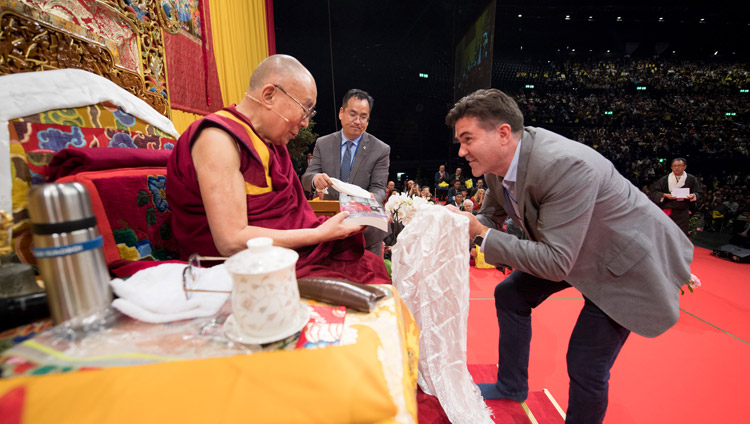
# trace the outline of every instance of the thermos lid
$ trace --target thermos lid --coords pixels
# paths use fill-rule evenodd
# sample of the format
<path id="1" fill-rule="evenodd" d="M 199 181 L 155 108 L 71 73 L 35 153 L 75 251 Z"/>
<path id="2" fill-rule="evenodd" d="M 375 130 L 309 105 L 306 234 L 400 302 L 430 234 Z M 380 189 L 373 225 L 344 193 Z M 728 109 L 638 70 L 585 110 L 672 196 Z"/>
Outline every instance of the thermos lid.
<path id="1" fill-rule="evenodd" d="M 71 231 L 96 226 L 96 219 L 92 209 L 88 191 L 82 184 L 75 182 L 70 183 L 55 183 L 32 186 L 29 194 L 28 207 L 33 233 L 38 234 L 46 234 Z M 49 227 L 44 224 L 64 224 Z"/>

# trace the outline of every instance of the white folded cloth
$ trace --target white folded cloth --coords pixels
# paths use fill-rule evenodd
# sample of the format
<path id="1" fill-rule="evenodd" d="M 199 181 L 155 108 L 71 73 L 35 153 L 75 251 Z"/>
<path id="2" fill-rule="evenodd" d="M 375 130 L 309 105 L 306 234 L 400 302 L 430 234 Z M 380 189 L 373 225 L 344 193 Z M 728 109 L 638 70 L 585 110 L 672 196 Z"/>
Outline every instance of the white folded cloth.
<path id="1" fill-rule="evenodd" d="M 186 299 L 182 281 L 182 275 L 186 265 L 169 263 L 141 270 L 126 280 L 113 278 L 109 283 L 119 298 L 113 301 L 112 306 L 121 312 L 140 321 L 152 323 L 161 323 L 185 319 L 210 316 L 217 313 L 228 297 L 229 293 L 190 292 L 190 299 Z M 201 268 L 194 288 L 198 289 L 232 291 L 232 279 L 223 264 L 209 268 Z"/>

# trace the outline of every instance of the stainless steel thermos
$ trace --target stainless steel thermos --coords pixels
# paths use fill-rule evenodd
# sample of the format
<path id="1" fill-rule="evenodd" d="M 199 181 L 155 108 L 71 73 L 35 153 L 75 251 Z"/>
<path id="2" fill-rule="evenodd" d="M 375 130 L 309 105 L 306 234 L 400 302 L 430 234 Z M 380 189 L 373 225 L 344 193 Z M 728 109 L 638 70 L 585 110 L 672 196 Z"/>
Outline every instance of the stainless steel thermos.
<path id="1" fill-rule="evenodd" d="M 92 208 L 89 194 L 85 187 L 78 183 L 33 185 L 30 191 L 28 208 L 32 225 L 33 249 L 44 283 L 53 320 L 56 325 L 65 322 L 74 327 L 86 327 L 100 320 L 105 314 L 112 300 L 112 294 L 109 285 L 109 277 L 102 249 L 103 243 Z"/>

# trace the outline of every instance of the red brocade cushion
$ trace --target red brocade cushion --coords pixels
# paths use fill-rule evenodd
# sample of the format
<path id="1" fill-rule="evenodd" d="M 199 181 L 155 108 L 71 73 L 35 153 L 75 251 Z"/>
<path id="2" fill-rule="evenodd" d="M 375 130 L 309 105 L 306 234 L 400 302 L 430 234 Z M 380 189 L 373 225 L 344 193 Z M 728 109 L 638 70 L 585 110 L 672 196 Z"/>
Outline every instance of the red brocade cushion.
<path id="1" fill-rule="evenodd" d="M 58 179 L 57 182 L 78 182 L 84 185 L 90 193 L 93 210 L 97 218 L 99 230 L 104 238 L 104 253 L 107 263 L 122 260 L 151 260 L 162 261 L 176 258 L 176 242 L 172 236 L 171 223 L 171 212 L 165 196 L 166 167 L 141 167 L 99 171 L 83 172 Z"/>

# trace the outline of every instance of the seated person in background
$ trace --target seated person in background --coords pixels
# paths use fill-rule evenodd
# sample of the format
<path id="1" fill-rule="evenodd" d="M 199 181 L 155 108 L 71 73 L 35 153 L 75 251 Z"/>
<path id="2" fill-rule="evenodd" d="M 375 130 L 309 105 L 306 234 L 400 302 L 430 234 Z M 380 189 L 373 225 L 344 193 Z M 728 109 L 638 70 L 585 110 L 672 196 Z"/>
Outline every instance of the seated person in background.
<path id="1" fill-rule="evenodd" d="M 461 193 L 461 181 L 457 180 L 453 182 L 453 186 L 449 189 L 447 197 L 447 200 L 446 204 L 455 204 L 454 198 L 457 193 Z"/>
<path id="2" fill-rule="evenodd" d="M 411 189 L 414 184 L 414 182 L 413 180 L 409 180 L 404 183 L 404 185 L 403 194 L 407 195 L 410 193 Z"/>
<path id="3" fill-rule="evenodd" d="M 452 205 L 460 208 L 463 204 L 465 198 L 462 192 L 458 191 L 460 192 L 456 193 L 452 200 L 450 200 L 445 204 L 448 205 Z"/>
<path id="4" fill-rule="evenodd" d="M 364 249 L 363 227 L 343 224 L 348 212 L 342 212 L 329 219 L 316 217 L 303 192 L 301 184 L 294 170 L 286 145 L 303 128 L 307 127 L 314 113 L 317 91 L 314 79 L 308 70 L 292 56 L 273 55 L 261 62 L 250 78 L 248 91 L 238 105 L 228 107 L 194 122 L 181 136 L 168 162 L 167 196 L 172 212 L 172 228 L 183 260 L 193 253 L 209 256 L 229 256 L 245 248 L 248 239 L 263 236 L 272 238 L 275 245 L 295 249 L 300 255 L 297 265 L 297 278 L 314 275 L 344 278 L 365 283 L 390 283 L 382 259 Z"/>
<path id="5" fill-rule="evenodd" d="M 478 188 L 477 191 L 474 196 L 471 200 L 474 202 L 474 206 L 473 210 L 477 211 L 482 208 L 481 207 L 484 200 L 485 193 L 485 189 L 483 188 Z"/>
<path id="6" fill-rule="evenodd" d="M 421 197 L 425 199 L 428 203 L 432 204 L 436 203 L 435 202 L 430 192 L 430 188 L 428 186 L 424 186 L 421 190 Z"/>
<path id="7" fill-rule="evenodd" d="M 729 214 L 730 217 L 734 217 L 736 214 L 739 207 L 739 204 L 735 201 L 735 197 L 733 195 L 729 195 L 727 199 L 727 200 L 722 204 L 728 208 Z"/>
<path id="8" fill-rule="evenodd" d="M 388 193 L 390 193 L 390 191 L 395 189 L 395 182 L 393 181 L 388 181 L 386 189 L 387 194 Z M 389 197 L 388 195 L 387 197 Z"/>
<path id="9" fill-rule="evenodd" d="M 436 173 L 434 177 L 434 183 L 437 196 L 439 200 L 445 200 L 448 191 L 450 186 L 450 177 L 447 173 L 445 169 L 445 165 L 440 165 L 439 169 Z"/>
<path id="10" fill-rule="evenodd" d="M 409 189 L 408 194 L 409 197 L 420 197 L 420 188 L 419 184 L 415 183 L 412 183 Z"/>
<path id="11" fill-rule="evenodd" d="M 470 212 L 475 215 L 476 215 L 476 211 L 474 211 L 474 205 L 472 200 L 468 199 L 465 199 L 459 209 L 459 210 L 464 211 Z"/>
<path id="12" fill-rule="evenodd" d="M 452 175 L 451 176 L 451 183 L 452 185 L 455 181 L 459 181 L 463 186 L 463 181 L 465 176 L 462 173 L 462 169 L 459 167 L 457 167 L 454 174 Z"/>
<path id="13" fill-rule="evenodd" d="M 475 187 L 473 190 L 472 195 L 476 194 L 476 192 L 480 189 L 486 189 L 486 187 L 484 185 L 484 181 L 480 178 L 481 179 L 477 179 Z"/>

